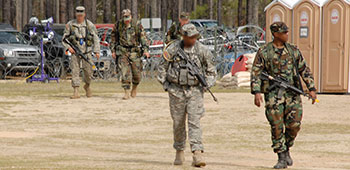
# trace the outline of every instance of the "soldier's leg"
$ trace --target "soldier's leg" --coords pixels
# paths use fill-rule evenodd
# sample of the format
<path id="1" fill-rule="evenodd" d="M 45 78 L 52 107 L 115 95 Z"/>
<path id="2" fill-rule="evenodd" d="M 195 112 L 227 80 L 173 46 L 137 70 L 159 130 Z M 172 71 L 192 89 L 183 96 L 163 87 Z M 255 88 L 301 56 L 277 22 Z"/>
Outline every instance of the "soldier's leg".
<path id="1" fill-rule="evenodd" d="M 276 100 L 276 94 L 272 93 L 270 93 L 265 95 L 265 102 L 266 104 L 265 109 L 266 107 L 265 114 L 267 119 L 271 127 L 271 131 L 272 147 L 275 153 L 281 153 L 285 151 L 286 151 L 285 139 L 284 130 L 284 109 L 285 109 L 283 100 Z"/>
<path id="2" fill-rule="evenodd" d="M 285 123 L 286 131 L 285 133 L 286 143 L 287 148 L 289 148 L 293 146 L 295 138 L 300 130 L 302 117 L 303 113 L 302 106 L 302 104 L 300 96 L 291 96 L 286 99 L 285 119 Z"/>
<path id="3" fill-rule="evenodd" d="M 85 83 L 84 88 L 86 92 L 86 96 L 88 97 L 92 97 L 92 94 L 90 86 L 92 77 L 93 76 L 93 72 L 92 67 L 88 62 L 84 61 L 82 62 L 83 72 L 83 80 Z M 87 56 L 91 62 L 92 59 L 92 56 L 91 55 L 87 55 Z"/>
<path id="4" fill-rule="evenodd" d="M 127 90 L 131 89 L 130 88 L 130 84 L 131 72 L 130 64 L 128 56 L 128 54 L 125 54 L 119 57 L 120 68 L 122 79 L 122 87 Z"/>
<path id="5" fill-rule="evenodd" d="M 174 143 L 173 145 L 174 149 L 179 150 L 183 150 L 185 149 L 186 139 L 186 129 L 185 125 L 186 119 L 186 112 L 185 108 L 186 100 L 182 92 L 177 93 L 169 92 L 169 99 L 170 111 L 173 122 L 173 127 Z"/>
<path id="6" fill-rule="evenodd" d="M 71 60 L 70 64 L 72 72 L 72 79 L 71 81 L 72 87 L 79 87 L 80 85 L 80 77 L 79 79 L 80 71 L 80 58 L 78 56 L 74 55 L 73 54 Z"/>
<path id="7" fill-rule="evenodd" d="M 137 53 L 132 53 L 131 58 L 132 62 L 131 63 L 132 81 L 133 86 L 132 89 L 131 93 L 131 97 L 136 97 L 137 90 L 137 86 L 138 86 L 141 80 L 141 76 L 142 68 L 141 60 L 137 55 Z"/>
<path id="8" fill-rule="evenodd" d="M 198 151 L 204 151 L 203 145 L 202 142 L 202 131 L 200 125 L 200 120 L 203 116 L 205 110 L 203 104 L 203 94 L 199 89 L 196 89 L 192 90 L 192 97 L 189 98 L 187 102 L 186 108 L 188 116 L 188 128 L 189 132 L 188 137 L 189 135 L 189 141 L 191 148 L 191 152 Z"/>

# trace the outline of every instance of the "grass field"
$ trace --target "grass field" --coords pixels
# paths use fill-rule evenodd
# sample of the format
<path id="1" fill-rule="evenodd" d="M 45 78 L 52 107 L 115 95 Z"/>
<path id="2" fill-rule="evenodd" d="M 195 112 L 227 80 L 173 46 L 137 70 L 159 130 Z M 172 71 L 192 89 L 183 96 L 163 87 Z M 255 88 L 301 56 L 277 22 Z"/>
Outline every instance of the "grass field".
<path id="1" fill-rule="evenodd" d="M 69 100 L 72 90 L 68 81 L 46 84 L 37 83 L 27 84 L 20 81 L 0 81 L 0 169 L 138 169 L 142 170 L 197 169 L 190 166 L 192 159 L 188 146 L 186 152 L 186 163 L 182 166 L 172 166 L 175 153 L 172 147 L 172 122 L 170 117 L 168 95 L 162 91 L 162 87 L 153 81 L 144 81 L 140 86 L 140 92 L 137 98 L 126 101 L 121 100 L 122 94 L 120 83 L 113 81 L 96 81 L 92 86 L 94 94 L 93 98 L 83 97 L 77 100 Z M 265 118 L 264 109 L 255 107 L 252 103 L 253 97 L 247 89 L 220 89 L 216 87 L 213 90 L 219 99 L 219 104 L 214 103 L 209 95 L 205 96 L 206 115 L 202 120 L 203 134 L 205 150 L 205 158 L 208 165 L 203 169 L 225 170 L 246 169 L 250 170 L 269 169 L 276 163 L 276 155 L 272 152 L 270 138 L 269 126 Z M 292 150 L 295 165 L 289 169 L 307 170 L 332 169 L 350 169 L 350 96 L 344 95 L 319 95 L 321 102 L 312 106 L 308 100 L 304 99 L 304 115 L 302 125 L 302 129 Z"/>

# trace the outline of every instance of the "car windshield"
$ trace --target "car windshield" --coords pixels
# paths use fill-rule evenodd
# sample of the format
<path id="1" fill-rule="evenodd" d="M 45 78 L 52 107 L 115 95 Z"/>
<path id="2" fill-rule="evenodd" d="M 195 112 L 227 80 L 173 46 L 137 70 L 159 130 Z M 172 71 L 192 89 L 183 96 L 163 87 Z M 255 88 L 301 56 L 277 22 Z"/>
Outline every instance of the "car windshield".
<path id="1" fill-rule="evenodd" d="M 214 21 L 203 21 L 200 23 L 204 26 L 209 28 L 212 27 L 218 26 L 218 23 Z"/>
<path id="2" fill-rule="evenodd" d="M 0 31 L 0 44 L 27 44 L 27 42 L 22 35 L 18 32 L 14 32 Z"/>

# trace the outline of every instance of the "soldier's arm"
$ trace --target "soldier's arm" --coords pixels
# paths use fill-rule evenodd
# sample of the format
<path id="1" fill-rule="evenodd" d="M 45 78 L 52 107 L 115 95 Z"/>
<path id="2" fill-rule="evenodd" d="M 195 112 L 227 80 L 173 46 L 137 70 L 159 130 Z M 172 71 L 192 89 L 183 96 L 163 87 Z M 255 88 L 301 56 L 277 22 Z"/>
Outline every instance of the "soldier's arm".
<path id="1" fill-rule="evenodd" d="M 118 40 L 116 40 L 116 36 L 118 33 L 116 32 L 117 28 L 117 25 L 118 21 L 116 24 L 115 23 L 111 33 L 111 39 L 110 48 L 113 54 L 114 53 L 116 52 L 117 43 L 120 41 Z"/>
<path id="2" fill-rule="evenodd" d="M 68 22 L 65 27 L 64 33 L 63 34 L 62 44 L 65 48 L 66 49 L 70 48 L 70 46 L 63 41 L 63 39 L 67 37 L 67 39 L 70 35 L 71 30 L 70 29 L 69 22 Z"/>
<path id="3" fill-rule="evenodd" d="M 169 83 L 167 81 L 166 76 L 167 78 L 167 73 L 169 66 L 170 62 L 169 61 L 170 55 L 168 51 L 166 50 L 165 50 L 162 57 L 160 62 L 158 66 L 158 74 L 157 78 L 159 82 L 163 85 L 164 90 L 167 91 L 167 90 Z"/>
<path id="4" fill-rule="evenodd" d="M 203 46 L 204 54 L 204 61 L 203 65 L 205 68 L 205 77 L 209 87 L 211 87 L 215 85 L 217 73 L 216 68 L 214 64 L 213 58 L 214 58 L 212 53 L 207 49 Z"/>
<path id="5" fill-rule="evenodd" d="M 144 52 L 148 52 L 149 48 L 148 39 L 147 40 L 146 32 L 145 32 L 143 27 L 141 23 L 137 24 L 139 25 L 140 33 L 140 42 Z"/>
<path id="6" fill-rule="evenodd" d="M 100 53 L 100 39 L 99 39 L 97 30 L 94 24 L 91 23 L 91 28 L 93 36 L 93 40 L 94 44 L 93 45 L 93 49 L 94 53 Z"/>
<path id="7" fill-rule="evenodd" d="M 173 34 L 175 31 L 175 29 L 176 25 L 174 24 L 172 24 L 168 31 L 166 35 L 166 44 L 167 44 L 172 41 Z"/>
<path id="8" fill-rule="evenodd" d="M 255 59 L 253 63 L 251 74 L 251 93 L 254 94 L 261 93 L 261 86 L 262 82 L 260 78 L 260 76 L 265 67 L 265 61 L 262 54 L 261 50 L 260 48 L 256 55 Z"/>
<path id="9" fill-rule="evenodd" d="M 312 73 L 311 70 L 307 64 L 305 59 L 302 55 L 300 51 L 298 49 L 298 62 L 299 60 L 298 66 L 298 70 L 300 75 L 304 81 L 309 91 L 316 91 L 316 90 L 314 82 L 314 78 Z"/>

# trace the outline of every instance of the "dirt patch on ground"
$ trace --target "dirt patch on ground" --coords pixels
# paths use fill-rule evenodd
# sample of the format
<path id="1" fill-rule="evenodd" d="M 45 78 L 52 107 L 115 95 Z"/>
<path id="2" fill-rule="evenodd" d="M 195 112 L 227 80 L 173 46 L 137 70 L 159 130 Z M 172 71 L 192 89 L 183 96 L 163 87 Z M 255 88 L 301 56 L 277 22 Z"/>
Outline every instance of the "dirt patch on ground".
<path id="1" fill-rule="evenodd" d="M 186 152 L 186 162 L 184 166 L 176 167 L 172 165 L 175 152 L 172 147 L 172 122 L 170 117 L 167 93 L 153 92 L 142 86 L 142 91 L 137 98 L 126 101 L 121 100 L 122 94 L 117 92 L 120 84 L 100 83 L 93 86 L 96 95 L 92 98 L 82 98 L 78 100 L 68 100 L 71 90 L 68 83 L 43 85 L 39 84 L 8 86 L 1 86 L 0 99 L 0 169 L 12 168 L 17 169 L 44 169 L 48 168 L 71 169 L 147 169 L 151 170 L 178 169 L 195 169 L 190 166 L 192 159 L 188 146 Z M 207 94 L 205 98 L 206 114 L 202 121 L 205 155 L 208 166 L 204 169 L 270 169 L 276 161 L 276 155 L 272 153 L 270 138 L 269 126 L 265 118 L 264 109 L 254 107 L 252 103 L 254 97 L 247 93 L 217 93 L 220 103 L 216 105 Z M 320 104 L 313 106 L 304 98 L 304 114 L 301 131 L 292 152 L 295 164 L 291 169 L 350 169 L 350 96 L 330 95 L 320 95 Z M 156 89 L 162 89 L 158 85 L 154 85 Z"/>

